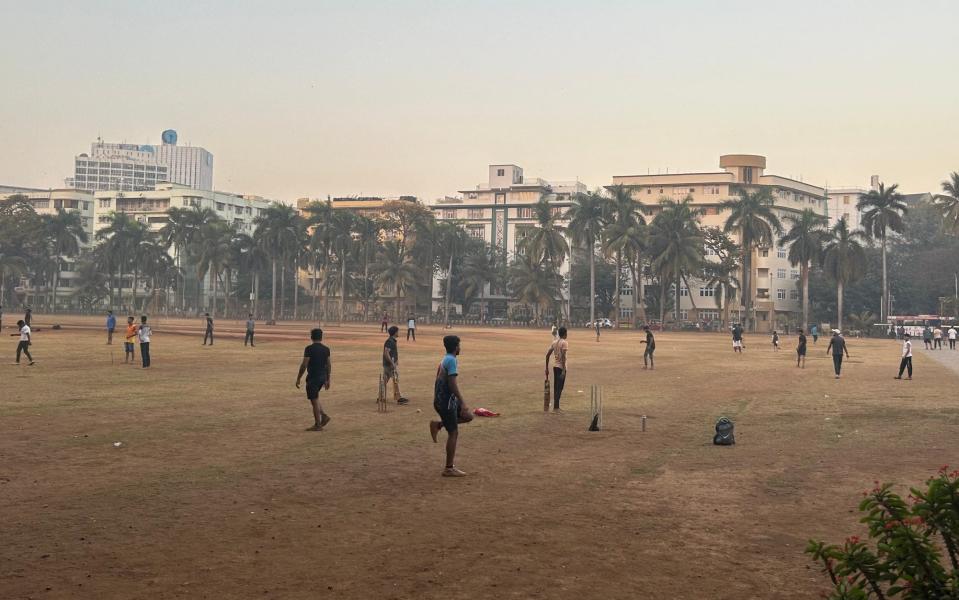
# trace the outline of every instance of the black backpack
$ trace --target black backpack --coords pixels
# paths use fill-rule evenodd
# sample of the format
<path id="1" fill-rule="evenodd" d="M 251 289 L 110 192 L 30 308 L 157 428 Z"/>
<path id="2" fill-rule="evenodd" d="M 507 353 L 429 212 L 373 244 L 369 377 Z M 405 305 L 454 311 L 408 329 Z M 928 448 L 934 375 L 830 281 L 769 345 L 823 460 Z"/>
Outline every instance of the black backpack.
<path id="1" fill-rule="evenodd" d="M 715 428 L 716 434 L 714 435 L 713 442 L 716 445 L 735 445 L 734 427 L 734 423 L 724 416 L 717 421 Z"/>

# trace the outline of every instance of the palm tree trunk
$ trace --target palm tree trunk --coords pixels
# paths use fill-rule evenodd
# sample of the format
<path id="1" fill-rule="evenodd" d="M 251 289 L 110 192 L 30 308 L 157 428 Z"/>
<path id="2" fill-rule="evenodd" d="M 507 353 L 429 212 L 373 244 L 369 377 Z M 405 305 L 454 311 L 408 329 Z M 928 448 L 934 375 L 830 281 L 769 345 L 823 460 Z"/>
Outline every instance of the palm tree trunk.
<path id="1" fill-rule="evenodd" d="M 698 308 L 695 303 L 694 298 L 692 293 L 692 289 L 685 274 L 683 274 L 682 277 L 683 282 L 687 285 L 688 295 L 693 311 L 694 321 L 699 321 Z"/>
<path id="2" fill-rule="evenodd" d="M 311 284 L 312 298 L 311 321 L 316 321 L 317 297 L 317 267 L 315 262 L 311 261 L 312 271 L 312 280 Z"/>
<path id="3" fill-rule="evenodd" d="M 276 320 L 276 259 L 274 256 L 271 261 L 272 263 L 272 284 L 271 305 L 272 303 L 271 312 L 271 320 L 275 322 Z"/>
<path id="4" fill-rule="evenodd" d="M 56 262 L 56 272 L 54 273 L 53 284 L 53 291 L 52 310 L 53 314 L 57 312 L 57 296 L 59 279 L 60 269 L 60 259 L 58 255 Z"/>
<path id="5" fill-rule="evenodd" d="M 368 248 L 364 248 L 364 322 L 368 320 L 369 304 L 371 300 L 372 292 L 369 286 L 369 267 Z"/>
<path id="6" fill-rule="evenodd" d="M 217 298 L 217 289 L 218 275 L 214 270 L 211 275 L 212 283 L 212 297 L 210 302 L 211 306 L 210 310 L 212 318 L 216 318 Z"/>
<path id="7" fill-rule="evenodd" d="M 661 327 L 665 327 L 665 322 L 666 308 L 665 304 L 666 300 L 665 281 L 664 277 L 660 276 L 659 278 L 660 290 L 660 321 Z"/>
<path id="8" fill-rule="evenodd" d="M 638 311 L 638 287 L 636 277 L 636 271 L 635 264 L 630 260 L 630 272 L 632 279 L 632 328 L 637 329 Z"/>
<path id="9" fill-rule="evenodd" d="M 135 311 L 136 306 L 137 294 L 138 280 L 139 268 L 135 264 L 134 269 L 134 274 L 132 292 L 132 306 Z"/>
<path id="10" fill-rule="evenodd" d="M 802 266 L 802 285 L 803 289 L 802 292 L 803 297 L 802 302 L 802 331 L 808 331 L 809 293 L 809 269 L 808 262 L 805 262 Z"/>
<path id="11" fill-rule="evenodd" d="M 286 268 L 285 262 L 281 260 L 280 263 L 280 279 L 281 277 L 280 286 L 280 319 L 284 318 L 285 312 L 285 278 Z"/>
<path id="12" fill-rule="evenodd" d="M 622 256 L 621 252 L 617 251 L 616 256 L 615 289 L 614 302 L 614 318 L 615 328 L 618 330 L 621 313 L 621 278 Z"/>
<path id="13" fill-rule="evenodd" d="M 880 306 L 880 321 L 885 324 L 888 311 L 888 300 L 889 296 L 888 292 L 887 273 L 886 239 L 885 231 L 881 238 L 882 273 L 882 296 Z"/>
<path id="14" fill-rule="evenodd" d="M 259 271 L 257 268 L 254 272 L 253 281 L 253 293 L 252 308 L 251 312 L 253 313 L 255 319 L 259 317 L 258 309 L 259 287 L 259 282 L 260 276 Z"/>
<path id="15" fill-rule="evenodd" d="M 841 332 L 842 328 L 842 324 L 844 293 L 844 283 L 840 277 L 837 283 L 837 327 Z"/>
<path id="16" fill-rule="evenodd" d="M 298 315 L 298 276 L 299 272 L 298 265 L 298 256 L 296 262 L 293 266 L 294 278 L 293 320 L 296 320 Z"/>
<path id="17" fill-rule="evenodd" d="M 743 303 L 745 310 L 745 329 L 749 332 L 753 331 L 754 325 L 751 312 L 753 296 L 752 289 L 752 249 L 751 242 L 748 246 L 744 243 L 743 264 Z"/>
<path id="18" fill-rule="evenodd" d="M 590 296 L 589 300 L 590 308 L 590 323 L 595 323 L 595 247 L 595 243 L 590 239 L 589 250 L 590 282 Z"/>
<path id="19" fill-rule="evenodd" d="M 339 324 L 342 325 L 344 317 L 346 294 L 346 261 L 344 256 L 341 261 L 341 272 L 340 291 L 339 314 Z"/>
<path id="20" fill-rule="evenodd" d="M 444 313 L 445 323 L 446 327 L 450 326 L 449 308 L 452 284 L 453 253 L 450 254 L 449 264 L 447 272 L 447 276 Z"/>

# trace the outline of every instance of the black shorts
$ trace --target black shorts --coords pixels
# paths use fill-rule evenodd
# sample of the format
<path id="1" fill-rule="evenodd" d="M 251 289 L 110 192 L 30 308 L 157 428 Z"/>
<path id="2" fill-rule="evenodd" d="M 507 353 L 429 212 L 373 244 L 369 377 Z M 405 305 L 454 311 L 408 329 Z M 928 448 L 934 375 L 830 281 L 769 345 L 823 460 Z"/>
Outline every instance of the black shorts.
<path id="1" fill-rule="evenodd" d="M 306 394 L 308 399 L 312 401 L 317 399 L 319 395 L 320 390 L 325 384 L 324 380 L 315 381 L 307 380 L 306 385 Z"/>
<path id="2" fill-rule="evenodd" d="M 457 431 L 458 427 L 460 408 L 459 400 L 454 397 L 449 399 L 438 399 L 434 400 L 434 408 L 448 433 L 452 433 Z"/>
<path id="3" fill-rule="evenodd" d="M 801 347 L 797 349 L 797 354 L 800 356 L 805 356 L 806 354 L 806 347 Z"/>
<path id="4" fill-rule="evenodd" d="M 134 351 L 134 343 L 130 342 L 124 342 L 125 348 L 125 352 L 129 353 L 133 353 Z"/>

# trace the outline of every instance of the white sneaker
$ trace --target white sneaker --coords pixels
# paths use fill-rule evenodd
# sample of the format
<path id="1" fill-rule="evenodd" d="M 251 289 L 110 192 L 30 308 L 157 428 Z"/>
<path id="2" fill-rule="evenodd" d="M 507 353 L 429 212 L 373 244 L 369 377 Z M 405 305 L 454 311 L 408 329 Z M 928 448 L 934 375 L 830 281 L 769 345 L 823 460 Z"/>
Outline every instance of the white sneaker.
<path id="1" fill-rule="evenodd" d="M 463 477 L 467 474 L 454 466 L 445 468 L 442 474 L 443 477 Z"/>

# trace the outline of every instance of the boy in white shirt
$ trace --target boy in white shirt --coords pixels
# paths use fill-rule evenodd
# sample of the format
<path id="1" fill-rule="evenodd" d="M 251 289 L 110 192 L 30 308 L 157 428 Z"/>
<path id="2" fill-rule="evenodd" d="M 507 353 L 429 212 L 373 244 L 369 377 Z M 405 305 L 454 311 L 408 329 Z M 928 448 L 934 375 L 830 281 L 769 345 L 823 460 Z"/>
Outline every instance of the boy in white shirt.
<path id="1" fill-rule="evenodd" d="M 956 349 L 957 332 L 955 326 L 950 326 L 947 332 L 947 335 L 949 343 L 949 347 L 952 351 Z"/>
<path id="2" fill-rule="evenodd" d="M 18 320 L 17 325 L 19 330 L 19 334 L 11 334 L 11 337 L 19 335 L 19 342 L 16 351 L 16 364 L 20 363 L 21 354 L 25 354 L 31 366 L 35 364 L 29 351 L 29 347 L 31 343 L 31 330 L 24 320 Z"/>
<path id="3" fill-rule="evenodd" d="M 902 380 L 902 377 L 904 370 L 908 369 L 908 379 L 911 380 L 913 371 L 912 366 L 912 349 L 910 335 L 906 332 L 903 336 L 902 356 L 898 376 L 894 378 Z"/>

